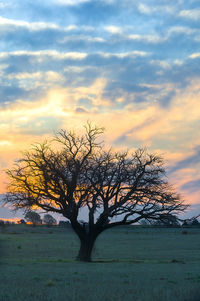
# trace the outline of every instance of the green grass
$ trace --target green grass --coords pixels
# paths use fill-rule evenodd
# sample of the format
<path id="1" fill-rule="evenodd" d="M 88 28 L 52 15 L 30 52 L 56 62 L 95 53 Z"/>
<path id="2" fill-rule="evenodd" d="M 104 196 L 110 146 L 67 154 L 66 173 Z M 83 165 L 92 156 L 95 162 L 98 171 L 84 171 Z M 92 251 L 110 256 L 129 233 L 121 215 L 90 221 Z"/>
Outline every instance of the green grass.
<path id="1" fill-rule="evenodd" d="M 75 261 L 79 246 L 79 242 L 72 230 L 56 227 L 51 228 L 16 225 L 7 227 L 0 235 L 1 246 L 0 271 L 0 301 L 95 301 L 116 301 L 123 300 L 130 301 L 200 301 L 200 229 L 187 229 L 187 235 L 182 234 L 182 229 L 151 228 L 133 227 L 120 227 L 104 233 L 97 240 L 93 254 L 93 263 L 83 263 Z"/>

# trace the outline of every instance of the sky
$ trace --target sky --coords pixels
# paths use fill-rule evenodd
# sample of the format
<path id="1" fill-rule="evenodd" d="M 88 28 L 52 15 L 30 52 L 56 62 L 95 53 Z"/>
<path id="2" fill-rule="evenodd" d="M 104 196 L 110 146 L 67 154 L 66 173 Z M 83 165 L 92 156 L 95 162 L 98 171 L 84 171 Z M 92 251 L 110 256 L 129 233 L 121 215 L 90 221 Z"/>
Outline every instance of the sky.
<path id="1" fill-rule="evenodd" d="M 139 0 L 29 0 L 7 0 L 0 3 L 0 194 L 6 193 L 6 180 L 5 169 L 11 167 L 14 161 L 21 156 L 21 152 L 30 148 L 31 144 L 44 140 L 61 129 L 80 129 L 87 120 L 105 128 L 104 142 L 116 149 L 146 147 L 151 151 L 162 155 L 166 163 L 168 179 L 183 196 L 186 201 L 200 209 L 200 40 L 200 2 L 196 0 Z M 0 208 L 0 217 L 6 216 L 5 209 Z"/>

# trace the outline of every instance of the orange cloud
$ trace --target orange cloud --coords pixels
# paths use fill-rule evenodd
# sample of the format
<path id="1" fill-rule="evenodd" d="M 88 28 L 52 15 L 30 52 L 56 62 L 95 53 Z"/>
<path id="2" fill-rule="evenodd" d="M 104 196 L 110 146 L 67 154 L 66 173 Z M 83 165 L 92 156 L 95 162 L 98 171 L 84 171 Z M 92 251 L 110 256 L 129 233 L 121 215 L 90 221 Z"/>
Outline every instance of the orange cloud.
<path id="1" fill-rule="evenodd" d="M 100 78 L 91 85 L 87 87 L 69 88 L 56 88 L 50 89 L 46 96 L 33 102 L 18 100 L 14 103 L 3 108 L 1 108 L 0 117 L 2 121 L 0 125 L 0 140 L 1 192 L 5 192 L 5 183 L 6 179 L 3 169 L 9 167 L 13 164 L 13 160 L 21 156 L 20 151 L 29 149 L 31 144 L 37 142 L 42 141 L 50 136 L 56 128 L 52 125 L 50 120 L 48 133 L 43 133 L 45 118 L 52 117 L 59 122 L 59 128 L 74 129 L 80 130 L 83 124 L 90 120 L 98 125 L 106 128 L 104 139 L 106 143 L 112 145 L 122 136 L 125 138 L 121 144 L 116 145 L 117 148 L 126 147 L 135 149 L 136 145 L 147 146 L 152 150 L 164 155 L 170 165 L 174 165 L 177 161 L 182 160 L 191 154 L 195 145 L 200 145 L 200 136 L 197 130 L 197 125 L 200 119 L 200 107 L 199 103 L 200 97 L 199 87 L 200 81 L 199 79 L 192 80 L 190 86 L 183 91 L 177 93 L 168 108 L 161 107 L 156 101 L 148 104 L 136 103 L 136 102 L 125 105 L 128 95 L 121 96 L 116 100 L 116 104 L 104 97 L 104 90 L 107 83 L 105 79 Z M 173 177 L 172 181 L 179 187 L 188 181 L 194 180 L 199 174 L 197 167 L 196 165 L 190 170 L 177 172 Z M 91 102 L 91 107 L 79 112 L 76 109 L 80 98 L 88 98 Z M 34 128 L 38 128 L 37 132 L 32 134 L 22 130 L 32 123 Z M 197 196 L 187 196 L 191 202 L 197 201 Z M 165 89 L 172 90 L 172 85 L 165 85 Z M 124 105 L 117 110 L 117 104 L 122 104 Z M 48 74 L 53 78 L 57 76 L 56 74 Z M 157 89 L 162 88 L 157 85 Z"/>

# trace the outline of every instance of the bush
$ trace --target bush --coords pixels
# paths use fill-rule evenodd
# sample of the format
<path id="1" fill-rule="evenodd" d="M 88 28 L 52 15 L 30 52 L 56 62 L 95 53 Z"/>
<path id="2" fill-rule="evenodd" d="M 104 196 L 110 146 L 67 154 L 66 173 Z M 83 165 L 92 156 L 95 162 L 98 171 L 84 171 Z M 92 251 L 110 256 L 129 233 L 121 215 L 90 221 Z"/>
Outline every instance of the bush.
<path id="1" fill-rule="evenodd" d="M 66 227 L 70 226 L 70 222 L 66 221 L 60 221 L 59 224 L 60 227 Z"/>

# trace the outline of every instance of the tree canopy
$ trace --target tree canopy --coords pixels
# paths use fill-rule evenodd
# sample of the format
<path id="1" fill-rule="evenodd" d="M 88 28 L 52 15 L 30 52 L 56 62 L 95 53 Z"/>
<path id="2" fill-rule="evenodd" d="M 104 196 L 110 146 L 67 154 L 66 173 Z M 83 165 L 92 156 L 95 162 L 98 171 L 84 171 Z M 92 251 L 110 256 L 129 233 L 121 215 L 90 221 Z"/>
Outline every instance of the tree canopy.
<path id="1" fill-rule="evenodd" d="M 43 218 L 44 225 L 45 224 L 48 226 L 56 225 L 57 223 L 56 219 L 51 215 L 49 214 L 45 214 Z"/>
<path id="2" fill-rule="evenodd" d="M 80 239 L 81 244 L 78 259 L 90 261 L 92 249 L 97 236 L 103 231 L 115 226 L 132 224 L 144 219 L 151 221 L 161 220 L 170 214 L 175 216 L 187 208 L 179 196 L 168 182 L 165 173 L 163 159 L 159 156 L 148 152 L 144 149 L 139 149 L 132 153 L 127 151 L 117 152 L 111 149 L 107 150 L 99 140 L 104 130 L 89 123 L 85 127 L 85 134 L 79 135 L 73 131 L 62 130 L 50 141 L 34 145 L 31 150 L 24 153 L 21 159 L 16 162 L 14 167 L 7 171 L 10 181 L 5 201 L 12 204 L 16 208 L 23 208 L 27 210 L 34 208 L 40 208 L 47 212 L 55 212 L 69 219 L 74 230 Z M 86 223 L 79 222 L 79 214 L 82 207 L 87 207 L 88 217 Z"/>
<path id="3" fill-rule="evenodd" d="M 32 211 L 28 211 L 25 215 L 25 218 L 26 220 L 34 225 L 38 224 L 42 224 L 42 221 L 40 215 L 36 212 Z"/>

